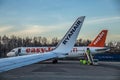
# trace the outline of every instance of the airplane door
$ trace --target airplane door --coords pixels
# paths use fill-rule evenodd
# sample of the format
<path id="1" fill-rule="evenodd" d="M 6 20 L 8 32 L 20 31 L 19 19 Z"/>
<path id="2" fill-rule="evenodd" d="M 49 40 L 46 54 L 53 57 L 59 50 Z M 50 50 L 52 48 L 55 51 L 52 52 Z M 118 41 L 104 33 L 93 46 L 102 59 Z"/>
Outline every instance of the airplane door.
<path id="1" fill-rule="evenodd" d="M 16 56 L 20 56 L 21 50 L 21 48 L 19 48 L 16 54 Z"/>

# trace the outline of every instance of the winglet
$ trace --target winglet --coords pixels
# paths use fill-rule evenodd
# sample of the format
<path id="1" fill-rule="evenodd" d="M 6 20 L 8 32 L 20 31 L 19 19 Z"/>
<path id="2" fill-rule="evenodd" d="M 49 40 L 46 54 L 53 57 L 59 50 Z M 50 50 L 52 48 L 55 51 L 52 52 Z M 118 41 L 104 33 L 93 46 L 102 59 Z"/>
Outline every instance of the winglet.
<path id="1" fill-rule="evenodd" d="M 71 27 L 63 38 L 59 43 L 53 52 L 56 52 L 62 54 L 62 53 L 65 54 L 69 52 L 70 52 L 70 51 L 73 47 L 74 45 L 80 30 L 84 20 L 85 16 L 82 16 L 78 18 Z M 62 51 L 61 52 L 61 50 L 62 50 Z"/>
<path id="2" fill-rule="evenodd" d="M 99 34 L 95 39 L 96 40 L 92 40 L 94 41 L 90 43 L 89 46 L 90 47 L 104 47 L 105 43 L 108 30 L 102 30 Z"/>

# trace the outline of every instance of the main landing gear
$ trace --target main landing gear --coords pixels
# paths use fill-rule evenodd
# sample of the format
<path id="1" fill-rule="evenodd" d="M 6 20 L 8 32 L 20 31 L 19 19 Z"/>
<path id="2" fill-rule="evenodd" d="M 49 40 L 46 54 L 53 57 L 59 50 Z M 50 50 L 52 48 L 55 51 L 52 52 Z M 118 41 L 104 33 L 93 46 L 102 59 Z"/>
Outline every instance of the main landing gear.
<path id="1" fill-rule="evenodd" d="M 55 59 L 51 62 L 54 64 L 58 63 L 58 59 Z"/>

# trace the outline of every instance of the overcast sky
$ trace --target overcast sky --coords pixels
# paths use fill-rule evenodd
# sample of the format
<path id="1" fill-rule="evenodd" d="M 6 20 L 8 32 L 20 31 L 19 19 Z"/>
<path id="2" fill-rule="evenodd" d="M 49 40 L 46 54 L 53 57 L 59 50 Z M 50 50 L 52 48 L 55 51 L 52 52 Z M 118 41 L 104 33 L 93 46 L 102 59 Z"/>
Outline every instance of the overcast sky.
<path id="1" fill-rule="evenodd" d="M 36 36 L 53 37 L 57 37 L 62 38 L 66 32 L 71 26 L 74 22 L 79 16 L 86 16 L 86 18 L 82 27 L 79 35 L 78 38 L 88 39 L 93 40 L 98 34 L 102 29 L 107 29 L 109 30 L 107 38 L 107 42 L 112 41 L 120 41 L 120 1 L 118 0 L 0 0 L 0 36 L 7 35 L 15 35 L 23 37 L 26 36 Z"/>

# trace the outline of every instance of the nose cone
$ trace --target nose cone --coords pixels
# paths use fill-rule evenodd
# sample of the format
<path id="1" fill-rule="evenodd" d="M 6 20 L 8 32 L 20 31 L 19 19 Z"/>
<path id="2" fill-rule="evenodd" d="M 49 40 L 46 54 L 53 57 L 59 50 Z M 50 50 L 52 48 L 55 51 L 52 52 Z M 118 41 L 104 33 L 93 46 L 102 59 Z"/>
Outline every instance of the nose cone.
<path id="1" fill-rule="evenodd" d="M 7 52 L 7 57 L 11 57 L 16 56 L 15 53 L 16 52 L 9 52 L 8 54 Z"/>

